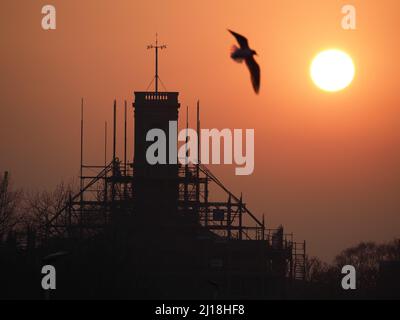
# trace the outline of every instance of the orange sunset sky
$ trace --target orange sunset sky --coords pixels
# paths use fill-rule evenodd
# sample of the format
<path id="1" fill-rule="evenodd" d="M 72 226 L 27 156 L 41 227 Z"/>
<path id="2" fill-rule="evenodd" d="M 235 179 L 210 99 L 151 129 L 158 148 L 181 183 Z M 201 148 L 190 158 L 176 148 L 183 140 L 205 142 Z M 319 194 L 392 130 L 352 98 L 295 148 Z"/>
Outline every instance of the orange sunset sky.
<path id="1" fill-rule="evenodd" d="M 85 163 L 103 164 L 103 137 L 104 120 L 111 124 L 113 99 L 117 98 L 119 105 L 120 138 L 122 131 L 122 106 L 124 98 L 132 103 L 134 91 L 146 90 L 154 74 L 154 52 L 146 50 L 158 31 L 160 41 L 169 47 L 160 53 L 160 76 L 168 91 L 179 91 L 181 107 L 189 106 L 191 123 L 195 125 L 195 102 L 201 100 L 202 126 L 208 128 L 255 128 L 255 173 L 250 176 L 235 176 L 233 167 L 213 166 L 212 170 L 235 193 L 243 192 L 248 207 L 260 215 L 265 212 L 268 228 L 282 224 L 300 240 L 306 239 L 309 253 L 329 261 L 343 249 L 362 241 L 386 241 L 400 235 L 400 97 L 399 92 L 400 58 L 400 0 L 362 0 L 358 1 L 320 0 L 201 1 L 81 0 L 2 0 L 0 13 L 0 171 L 10 171 L 14 186 L 30 190 L 50 189 L 63 180 L 69 181 L 79 173 L 80 98 L 85 97 Z M 320 50 L 339 47 L 352 57 L 356 66 L 356 74 L 353 84 L 339 93 L 324 93 L 312 83 L 308 72 L 311 60 Z M 252 47 L 257 50 L 262 73 L 260 95 L 253 94 L 247 69 L 229 59 L 230 46 L 235 42 L 227 27 L 247 36 Z M 357 13 L 357 30 L 346 31 L 341 28 L 341 7 L 346 4 L 356 5 Z M 53 4 L 57 10 L 57 30 L 45 32 L 41 27 L 42 5 Z M 181 108 L 181 127 L 185 116 L 185 107 Z"/>

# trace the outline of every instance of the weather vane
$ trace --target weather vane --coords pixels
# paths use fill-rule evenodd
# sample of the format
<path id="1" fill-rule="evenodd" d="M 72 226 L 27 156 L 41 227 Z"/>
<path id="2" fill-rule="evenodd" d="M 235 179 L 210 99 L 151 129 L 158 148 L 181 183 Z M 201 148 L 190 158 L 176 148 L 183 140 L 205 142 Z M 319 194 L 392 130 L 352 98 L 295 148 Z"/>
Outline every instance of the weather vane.
<path id="1" fill-rule="evenodd" d="M 147 49 L 155 49 L 155 93 L 158 94 L 158 82 L 159 78 L 158 73 L 158 50 L 161 49 L 165 49 L 168 47 L 165 45 L 159 45 L 158 42 L 158 33 L 156 33 L 156 40 L 155 45 L 152 44 L 147 46 Z"/>

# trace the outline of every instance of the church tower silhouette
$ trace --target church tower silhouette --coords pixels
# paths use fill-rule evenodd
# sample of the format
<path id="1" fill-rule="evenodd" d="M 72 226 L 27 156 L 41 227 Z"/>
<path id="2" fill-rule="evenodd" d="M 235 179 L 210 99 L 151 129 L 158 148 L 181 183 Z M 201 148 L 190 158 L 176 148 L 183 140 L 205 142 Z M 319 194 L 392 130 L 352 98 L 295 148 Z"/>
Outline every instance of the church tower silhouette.
<path id="1" fill-rule="evenodd" d="M 173 121 L 177 124 L 180 105 L 178 99 L 179 92 L 158 92 L 158 85 L 159 80 L 158 71 L 158 51 L 167 47 L 159 44 L 157 39 L 156 44 L 148 46 L 149 49 L 154 49 L 156 58 L 155 65 L 155 92 L 135 92 L 134 109 L 134 173 L 135 171 L 134 192 L 135 206 L 138 213 L 143 212 L 151 212 L 151 214 L 170 212 L 176 212 L 177 208 L 178 194 L 178 164 L 176 152 L 169 154 L 170 147 L 177 149 L 177 127 L 170 131 L 170 122 Z M 149 164 L 146 158 L 147 151 L 150 145 L 158 141 L 147 141 L 146 136 L 151 129 L 160 129 L 166 134 L 166 156 L 165 154 L 166 164 Z"/>

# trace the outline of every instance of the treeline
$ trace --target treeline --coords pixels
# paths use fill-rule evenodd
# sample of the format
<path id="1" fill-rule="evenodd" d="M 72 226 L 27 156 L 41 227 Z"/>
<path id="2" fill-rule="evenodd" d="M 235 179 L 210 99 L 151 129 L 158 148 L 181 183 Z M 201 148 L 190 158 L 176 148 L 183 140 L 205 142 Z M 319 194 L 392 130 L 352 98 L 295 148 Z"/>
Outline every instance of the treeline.
<path id="1" fill-rule="evenodd" d="M 322 262 L 319 258 L 315 257 L 307 258 L 306 264 L 307 268 L 307 281 L 316 291 L 321 293 L 321 297 L 358 298 L 400 298 L 400 238 L 386 243 L 378 244 L 374 242 L 363 242 L 353 247 L 347 248 L 337 255 L 332 263 Z M 342 268 L 347 265 L 352 265 L 356 271 L 356 290 L 343 290 L 341 283 L 346 274 L 342 274 Z"/>
<path id="2" fill-rule="evenodd" d="M 47 222 L 64 207 L 68 200 L 70 195 L 76 191 L 75 183 L 61 183 L 52 191 L 25 192 L 21 189 L 13 188 L 12 182 L 7 171 L 0 179 L 0 244 L 6 242 L 16 242 L 19 235 L 35 234 L 35 238 L 39 243 L 44 239 Z"/>
<path id="3" fill-rule="evenodd" d="M 400 238 L 386 243 L 363 242 L 353 247 L 347 248 L 337 255 L 332 263 L 326 263 L 315 257 L 306 257 L 306 283 L 300 285 L 297 297 L 326 298 L 400 298 Z M 74 183 L 61 183 L 52 191 L 27 192 L 13 187 L 7 172 L 0 180 L 0 261 L 7 262 L 11 271 L 13 267 L 9 257 L 14 257 L 8 249 L 13 248 L 17 250 L 24 245 L 30 247 L 26 243 L 29 238 L 34 238 L 33 242 L 35 247 L 43 243 L 45 239 L 47 222 L 66 205 L 72 195 L 76 192 L 77 188 Z M 341 268 L 346 265 L 355 266 L 357 289 L 345 291 L 341 286 L 341 282 L 344 275 Z"/>

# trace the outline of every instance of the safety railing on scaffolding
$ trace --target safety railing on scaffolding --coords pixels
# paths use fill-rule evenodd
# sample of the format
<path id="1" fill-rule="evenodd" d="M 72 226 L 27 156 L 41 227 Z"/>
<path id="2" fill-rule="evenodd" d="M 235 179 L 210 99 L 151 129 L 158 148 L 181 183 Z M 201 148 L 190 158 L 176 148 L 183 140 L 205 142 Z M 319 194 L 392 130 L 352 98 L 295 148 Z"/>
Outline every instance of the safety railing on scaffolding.
<path id="1" fill-rule="evenodd" d="M 236 196 L 205 166 L 201 165 L 191 165 L 181 166 L 179 171 L 181 179 L 179 194 L 179 207 L 183 212 L 197 214 L 200 223 L 211 231 L 228 240 L 260 240 L 265 241 L 266 245 L 272 250 L 284 252 L 290 252 L 288 264 L 288 276 L 297 280 L 305 280 L 305 260 L 306 250 L 305 243 L 299 243 L 294 241 L 292 233 L 288 234 L 284 233 L 283 227 L 279 227 L 275 229 L 268 229 L 263 216 L 261 221 L 250 211 L 243 199 L 242 194 L 240 197 Z M 213 182 L 226 197 L 226 201 L 216 201 L 210 197 L 210 187 Z"/>

